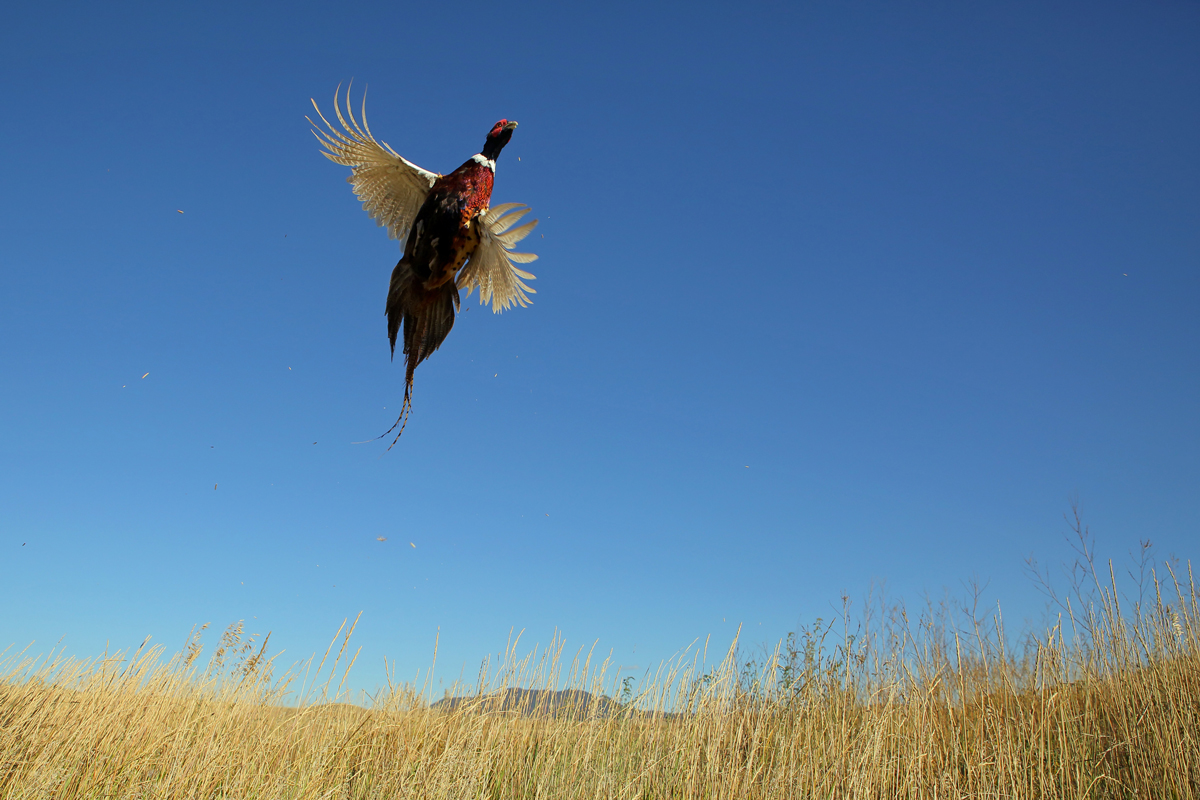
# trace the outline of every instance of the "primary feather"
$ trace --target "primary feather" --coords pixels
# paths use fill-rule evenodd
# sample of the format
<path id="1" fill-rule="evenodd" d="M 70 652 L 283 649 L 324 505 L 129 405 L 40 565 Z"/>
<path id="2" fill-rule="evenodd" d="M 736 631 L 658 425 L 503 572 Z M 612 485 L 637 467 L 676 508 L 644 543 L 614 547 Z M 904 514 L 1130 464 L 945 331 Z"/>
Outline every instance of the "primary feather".
<path id="1" fill-rule="evenodd" d="M 379 225 L 388 229 L 389 236 L 403 243 L 408 235 L 417 213 L 440 174 L 425 170 L 400 156 L 384 143 L 379 143 L 372 135 L 367 124 L 365 108 L 365 92 L 361 111 L 362 125 L 355 118 L 350 104 L 349 89 L 346 98 L 346 116 L 342 115 L 339 99 L 340 86 L 335 92 L 334 109 L 343 131 L 338 131 L 323 115 L 313 99 L 313 107 L 328 130 L 323 130 L 308 118 L 327 158 L 335 163 L 352 167 L 351 176 L 347 179 L 366 211 Z"/>
<path id="2" fill-rule="evenodd" d="M 512 228 L 530 209 L 518 203 L 507 203 L 495 207 L 476 217 L 474 223 L 480 242 L 473 255 L 459 274 L 457 282 L 458 289 L 465 289 L 468 297 L 475 288 L 479 289 L 480 302 L 485 305 L 491 302 L 493 312 L 498 313 L 515 305 L 526 306 L 531 302 L 526 293 L 537 293 L 521 279 L 532 280 L 535 276 L 517 267 L 516 263 L 529 263 L 537 259 L 537 254 L 513 252 L 511 248 L 529 234 L 538 223 L 536 219 L 516 228 Z"/>

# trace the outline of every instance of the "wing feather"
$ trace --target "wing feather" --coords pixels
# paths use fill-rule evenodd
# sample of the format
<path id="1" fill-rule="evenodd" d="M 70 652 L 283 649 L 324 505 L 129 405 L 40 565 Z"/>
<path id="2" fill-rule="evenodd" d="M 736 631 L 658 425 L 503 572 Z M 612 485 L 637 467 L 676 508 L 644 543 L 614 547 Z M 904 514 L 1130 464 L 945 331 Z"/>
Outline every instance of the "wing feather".
<path id="1" fill-rule="evenodd" d="M 507 248 L 511 249 L 514 245 L 524 239 L 533 229 L 537 225 L 537 220 L 534 221 L 500 234 L 497 237 L 502 244 Z"/>
<path id="2" fill-rule="evenodd" d="M 497 220 L 506 215 L 512 210 L 525 207 L 520 203 L 505 203 L 491 208 L 485 212 L 482 220 L 483 224 L 489 227 L 494 226 Z M 517 222 L 524 215 L 518 215 L 514 217 L 511 217 L 496 229 L 496 232 L 503 232 Z"/>
<path id="3" fill-rule="evenodd" d="M 475 288 L 479 288 L 480 300 L 486 306 L 490 301 L 494 314 L 506 310 L 515 304 L 524 307 L 531 303 L 527 294 L 537 293 L 522 280 L 533 280 L 535 276 L 517 267 L 516 263 L 529 263 L 537 259 L 537 254 L 512 252 L 511 247 L 529 234 L 537 223 L 537 219 L 516 228 L 511 227 L 531 210 L 517 202 L 497 206 L 475 217 L 473 223 L 479 236 L 479 244 L 471 258 L 459 273 L 457 287 L 465 290 L 468 297 Z"/>
<path id="4" fill-rule="evenodd" d="M 416 215 L 434 182 L 441 176 L 421 168 L 397 154 L 390 146 L 375 139 L 367 124 L 364 93 L 360 125 L 350 106 L 349 88 L 346 97 L 346 116 L 341 111 L 340 86 L 335 91 L 334 105 L 336 117 L 341 126 L 341 132 L 325 118 L 314 100 L 313 106 L 327 131 L 308 118 L 314 133 L 324 148 L 322 154 L 335 163 L 351 167 L 351 176 L 347 179 L 366 211 L 379 225 L 387 228 L 391 238 L 404 242 L 410 230 Z"/>

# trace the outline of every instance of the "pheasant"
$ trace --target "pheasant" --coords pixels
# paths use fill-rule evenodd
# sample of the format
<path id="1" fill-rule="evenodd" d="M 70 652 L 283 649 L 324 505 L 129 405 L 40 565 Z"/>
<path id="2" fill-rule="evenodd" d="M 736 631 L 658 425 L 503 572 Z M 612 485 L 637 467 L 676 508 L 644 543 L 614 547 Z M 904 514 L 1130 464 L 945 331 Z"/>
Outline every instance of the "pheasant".
<path id="1" fill-rule="evenodd" d="M 512 247 L 531 232 L 538 220 L 516 225 L 531 209 L 516 202 L 490 207 L 497 158 L 518 124 L 502 118 L 489 130 L 482 150 L 446 176 L 420 168 L 374 138 L 367 124 L 364 95 L 360 122 L 354 117 L 347 91 L 345 117 L 340 110 L 339 89 L 335 91 L 334 109 L 342 130 L 338 131 L 311 102 L 327 131 L 308 118 L 328 160 L 352 168 L 348 181 L 368 214 L 402 244 L 404 254 L 392 272 L 385 310 L 393 359 L 398 334 L 403 327 L 402 351 L 406 361 L 405 396 L 397 422 L 381 438 L 400 426 L 391 448 L 402 434 L 412 407 L 413 378 L 416 367 L 441 346 L 451 329 L 460 306 L 460 289 L 468 296 L 478 287 L 481 304 L 491 304 L 494 313 L 531 303 L 527 293 L 537 293 L 522 281 L 535 278 L 516 266 L 536 260 L 536 254 L 513 252 Z"/>

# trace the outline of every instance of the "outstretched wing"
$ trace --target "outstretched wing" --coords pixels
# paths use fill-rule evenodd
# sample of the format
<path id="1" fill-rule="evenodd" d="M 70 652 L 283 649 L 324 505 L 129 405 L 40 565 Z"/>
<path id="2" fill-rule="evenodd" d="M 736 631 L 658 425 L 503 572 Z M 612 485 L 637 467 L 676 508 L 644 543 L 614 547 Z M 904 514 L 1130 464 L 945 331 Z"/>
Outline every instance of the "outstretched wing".
<path id="1" fill-rule="evenodd" d="M 481 302 L 485 305 L 490 301 L 495 314 L 516 304 L 525 307 L 531 302 L 525 292 L 537 293 L 521 279 L 533 280 L 535 276 L 518 268 L 515 264 L 532 262 L 538 258 L 537 254 L 513 252 L 511 248 L 529 234 L 537 224 L 537 220 L 513 227 L 530 209 L 518 203 L 507 203 L 492 208 L 474 218 L 473 224 L 479 237 L 479 245 L 459 274 L 456 283 L 459 289 L 467 289 L 467 296 L 478 286 Z"/>
<path id="2" fill-rule="evenodd" d="M 349 103 L 349 88 L 346 97 L 348 124 L 340 109 L 339 98 L 340 84 L 334 98 L 335 112 L 344 132 L 340 132 L 326 120 L 313 100 L 314 109 L 329 131 L 323 130 L 308 117 L 314 133 L 324 148 L 323 154 L 332 161 L 352 168 L 351 176 L 347 179 L 366 210 L 379 225 L 387 228 L 391 237 L 404 243 L 416 215 L 434 182 L 441 176 L 423 169 L 401 157 L 386 144 L 377 142 L 369 130 L 365 112 L 365 91 L 361 110 L 362 126 L 355 118 Z"/>

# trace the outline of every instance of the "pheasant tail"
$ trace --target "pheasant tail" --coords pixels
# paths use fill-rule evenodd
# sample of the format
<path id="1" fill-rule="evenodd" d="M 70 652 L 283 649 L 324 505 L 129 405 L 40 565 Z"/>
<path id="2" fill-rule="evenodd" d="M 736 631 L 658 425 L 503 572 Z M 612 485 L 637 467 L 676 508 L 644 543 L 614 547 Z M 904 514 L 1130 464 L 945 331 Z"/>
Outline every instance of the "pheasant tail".
<path id="1" fill-rule="evenodd" d="M 451 330 L 460 301 L 458 290 L 452 281 L 431 289 L 426 289 L 423 281 L 414 273 L 407 259 L 401 259 L 392 273 L 386 308 L 388 320 L 388 332 L 393 359 L 397 338 L 403 328 L 402 350 L 406 361 L 406 378 L 404 399 L 398 420 L 384 436 L 399 426 L 400 430 L 392 443 L 393 446 L 402 433 L 412 406 L 411 399 L 415 368 L 439 348 Z"/>

